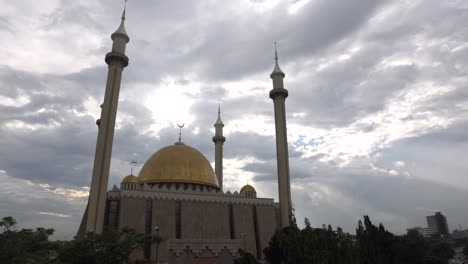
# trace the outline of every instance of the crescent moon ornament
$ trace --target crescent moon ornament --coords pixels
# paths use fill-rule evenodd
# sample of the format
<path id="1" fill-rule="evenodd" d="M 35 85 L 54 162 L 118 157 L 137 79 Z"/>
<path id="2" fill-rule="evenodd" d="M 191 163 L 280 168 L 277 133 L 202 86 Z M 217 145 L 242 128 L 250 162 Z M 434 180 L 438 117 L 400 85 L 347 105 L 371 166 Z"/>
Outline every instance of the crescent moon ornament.
<path id="1" fill-rule="evenodd" d="M 177 123 L 177 125 L 179 128 L 179 140 L 178 144 L 183 144 L 181 140 L 181 134 L 182 128 L 183 128 L 185 124 L 180 122 L 179 120 Z"/>

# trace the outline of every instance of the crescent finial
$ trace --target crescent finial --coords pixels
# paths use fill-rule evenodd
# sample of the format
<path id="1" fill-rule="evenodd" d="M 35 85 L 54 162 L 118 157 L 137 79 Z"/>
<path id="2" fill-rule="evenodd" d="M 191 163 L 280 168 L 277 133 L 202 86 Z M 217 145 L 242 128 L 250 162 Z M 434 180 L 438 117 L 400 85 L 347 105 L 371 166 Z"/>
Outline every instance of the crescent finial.
<path id="1" fill-rule="evenodd" d="M 185 125 L 185 124 L 180 122 L 179 120 L 177 123 L 177 125 L 179 128 L 179 139 L 178 144 L 182 144 L 181 139 L 181 133 L 182 129 Z"/>

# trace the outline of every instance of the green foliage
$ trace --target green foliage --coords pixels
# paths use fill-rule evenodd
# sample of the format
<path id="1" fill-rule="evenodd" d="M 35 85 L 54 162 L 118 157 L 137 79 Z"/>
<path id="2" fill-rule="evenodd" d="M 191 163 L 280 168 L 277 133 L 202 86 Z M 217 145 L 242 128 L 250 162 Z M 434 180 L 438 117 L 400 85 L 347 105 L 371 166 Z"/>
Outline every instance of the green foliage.
<path id="1" fill-rule="evenodd" d="M 269 245 L 264 251 L 265 256 L 268 263 L 276 264 L 287 263 L 351 263 L 356 258 L 356 254 L 353 250 L 353 245 L 352 238 L 349 234 L 343 233 L 339 227 L 335 232 L 331 226 L 314 229 L 310 226 L 310 222 L 306 218 L 305 223 L 306 227 L 301 230 L 296 225 L 292 225 L 281 230 L 277 230 L 269 243 Z"/>
<path id="2" fill-rule="evenodd" d="M 0 223 L 0 227 L 3 227 L 4 231 L 11 231 L 9 230 L 13 227 L 14 228 L 17 222 L 16 221 L 13 217 L 9 216 L 8 217 L 4 217 Z"/>
<path id="3" fill-rule="evenodd" d="M 359 221 L 355 237 L 343 232 L 340 227 L 335 230 L 330 226 L 324 226 L 320 228 L 312 228 L 309 220 L 305 218 L 305 229 L 299 229 L 293 220 L 291 226 L 276 231 L 264 252 L 267 262 L 273 264 L 291 263 L 324 264 L 446 264 L 454 254 L 453 249 L 446 243 L 426 241 L 418 232 L 410 231 L 406 236 L 396 236 L 386 230 L 382 224 L 375 226 L 368 216 L 364 216 L 363 221 Z"/>
<path id="4" fill-rule="evenodd" d="M 259 264 L 259 263 L 253 255 L 245 251 L 241 250 L 240 249 L 239 254 L 241 256 L 234 260 L 234 264 Z"/>
<path id="5" fill-rule="evenodd" d="M 49 263 L 49 251 L 57 249 L 58 245 L 57 243 L 48 242 L 48 238 L 54 233 L 53 229 L 36 228 L 35 230 L 30 229 L 14 230 L 17 221 L 11 216 L 4 218 L 0 221 L 0 225 L 3 229 L 3 231 L 0 235 L 0 263 L 10 263 L 14 264 L 18 263 Z"/>
<path id="6" fill-rule="evenodd" d="M 453 248 L 462 248 L 462 253 L 464 256 L 468 256 L 468 239 L 466 238 L 462 239 L 455 240 L 455 244 L 454 244 Z"/>
<path id="7" fill-rule="evenodd" d="M 36 228 L 35 230 L 29 229 L 15 230 L 16 220 L 11 217 L 4 217 L 0 223 L 0 228 L 4 230 L 0 235 L 0 263 L 11 264 L 22 264 L 26 263 L 37 264 L 49 263 L 78 264 L 111 264 L 128 263 L 128 258 L 133 250 L 144 245 L 148 245 L 154 243 L 159 243 L 163 240 L 158 236 L 145 235 L 137 233 L 134 229 L 128 228 L 124 228 L 119 231 L 113 230 L 106 230 L 101 234 L 97 234 L 89 233 L 85 239 L 77 239 L 66 242 L 51 242 L 47 239 L 54 233 L 54 229 Z M 58 253 L 58 258 L 50 259 L 48 254 L 52 252 Z M 152 263 L 148 261 L 143 263 Z"/>
<path id="8" fill-rule="evenodd" d="M 120 231 L 110 229 L 106 230 L 101 234 L 88 233 L 86 239 L 76 239 L 65 244 L 59 255 L 59 260 L 64 263 L 71 264 L 106 264 L 127 263 L 129 257 L 132 251 L 145 245 L 145 244 L 158 243 L 162 241 L 161 237 L 141 234 L 130 228 L 124 228 Z"/>

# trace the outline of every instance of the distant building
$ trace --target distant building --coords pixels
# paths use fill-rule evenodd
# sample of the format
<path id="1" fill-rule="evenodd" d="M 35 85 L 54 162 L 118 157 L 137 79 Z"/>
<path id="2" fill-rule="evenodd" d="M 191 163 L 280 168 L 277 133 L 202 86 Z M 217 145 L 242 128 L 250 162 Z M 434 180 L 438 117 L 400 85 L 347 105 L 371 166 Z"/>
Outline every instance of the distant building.
<path id="1" fill-rule="evenodd" d="M 457 230 L 457 229 L 452 232 L 452 237 L 455 239 L 461 239 L 468 238 L 468 229 L 462 230 Z"/>
<path id="2" fill-rule="evenodd" d="M 426 238 L 439 238 L 440 236 L 439 232 L 438 232 L 437 228 L 429 227 L 428 228 L 424 228 L 423 231 L 423 236 Z"/>
<path id="3" fill-rule="evenodd" d="M 435 215 L 426 217 L 428 226 L 428 229 L 431 229 L 430 233 L 432 230 L 436 230 L 438 235 L 445 237 L 449 236 L 450 235 L 446 217 L 440 212 L 436 212 Z"/>
<path id="4" fill-rule="evenodd" d="M 411 231 L 415 231 L 419 233 L 420 235 L 424 236 L 424 232 L 425 228 L 421 227 L 414 227 L 410 228 L 407 228 L 407 232 L 409 233 Z"/>

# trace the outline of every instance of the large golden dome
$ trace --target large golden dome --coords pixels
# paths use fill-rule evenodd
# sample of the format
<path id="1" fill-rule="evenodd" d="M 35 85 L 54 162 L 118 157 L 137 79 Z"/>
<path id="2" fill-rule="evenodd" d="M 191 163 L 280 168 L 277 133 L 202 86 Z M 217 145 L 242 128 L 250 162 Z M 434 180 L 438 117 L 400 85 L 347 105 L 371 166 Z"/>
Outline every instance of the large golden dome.
<path id="1" fill-rule="evenodd" d="M 144 164 L 139 174 L 139 181 L 142 183 L 191 183 L 207 185 L 219 188 L 218 182 L 214 172 L 208 160 L 197 150 L 189 146 L 182 144 L 175 144 L 161 149 L 151 156 Z"/>

